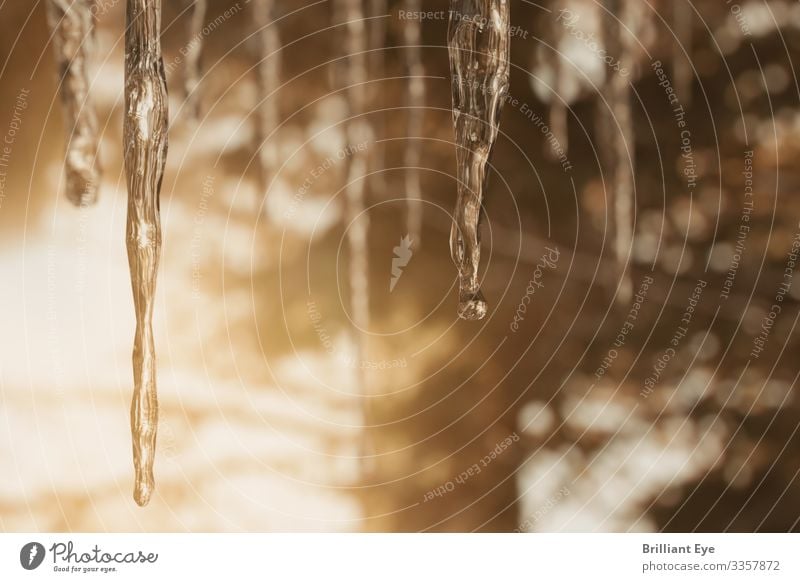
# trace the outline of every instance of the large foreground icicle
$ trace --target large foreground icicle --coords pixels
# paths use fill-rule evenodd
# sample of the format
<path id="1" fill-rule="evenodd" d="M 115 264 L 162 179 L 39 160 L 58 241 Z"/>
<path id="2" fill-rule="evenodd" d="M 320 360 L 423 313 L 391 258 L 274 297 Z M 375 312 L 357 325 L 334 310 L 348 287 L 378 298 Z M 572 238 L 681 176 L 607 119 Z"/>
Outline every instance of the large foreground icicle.
<path id="1" fill-rule="evenodd" d="M 207 7 L 207 0 L 193 0 L 191 16 L 188 24 L 189 39 L 186 49 L 185 64 L 184 87 L 186 106 L 191 120 L 196 121 L 199 117 L 200 109 L 199 105 L 200 101 L 198 90 L 200 79 L 200 67 L 203 48 L 203 29 Z"/>
<path id="2" fill-rule="evenodd" d="M 92 10 L 93 0 L 46 0 L 45 4 L 48 23 L 52 31 L 54 48 L 60 75 L 60 92 L 64 115 L 64 122 L 67 138 L 65 168 L 66 172 L 66 196 L 74 205 L 94 204 L 97 198 L 100 174 L 98 156 L 99 142 L 98 127 L 95 110 L 90 98 L 90 87 L 88 64 L 94 28 Z"/>
<path id="3" fill-rule="evenodd" d="M 279 124 L 280 112 L 277 92 L 280 86 L 281 64 L 279 52 L 281 47 L 279 31 L 274 18 L 274 0 L 255 0 L 253 4 L 254 18 L 256 24 L 259 54 L 258 75 L 258 92 L 259 106 L 257 110 L 258 129 L 256 130 L 262 186 L 265 190 L 269 183 L 269 176 L 279 167 L 279 156 L 275 131 Z"/>
<path id="4" fill-rule="evenodd" d="M 161 0 L 128 0 L 125 65 L 124 159 L 128 191 L 127 245 L 136 317 L 136 328 L 133 353 L 134 392 L 131 410 L 131 421 L 135 475 L 134 498 L 139 505 L 147 504 L 154 488 L 153 467 L 158 419 L 156 384 L 156 361 L 152 325 L 156 282 L 161 246 L 161 230 L 159 210 L 159 198 L 167 151 L 167 92 L 160 43 Z"/>
<path id="5" fill-rule="evenodd" d="M 633 285 L 627 262 L 633 240 L 633 220 L 634 186 L 633 159 L 635 147 L 631 106 L 631 93 L 630 82 L 627 77 L 609 70 L 601 91 L 598 126 L 600 159 L 608 188 L 609 198 L 613 205 L 614 241 L 613 245 L 619 271 L 620 281 L 617 299 L 620 304 L 627 304 L 632 297 Z M 620 64 L 620 69 L 633 70 L 632 45 L 629 31 L 632 27 L 631 2 L 624 0 L 603 0 L 603 40 L 607 54 L 616 56 Z"/>
<path id="6" fill-rule="evenodd" d="M 458 314 L 461 318 L 472 320 L 483 318 L 488 310 L 479 286 L 480 236 L 479 225 L 486 185 L 489 158 L 499 130 L 499 117 L 509 88 L 510 28 L 510 0 L 451 0 L 450 21 L 448 36 L 453 104 L 453 116 L 457 153 L 458 199 L 450 238 L 451 254 L 458 269 L 460 290 Z"/>
<path id="7" fill-rule="evenodd" d="M 405 22 L 404 34 L 407 74 L 409 78 L 407 82 L 408 130 L 408 141 L 406 145 L 404 165 L 406 166 L 407 233 L 418 250 L 421 238 L 423 209 L 419 167 L 421 158 L 421 138 L 424 127 L 425 109 L 425 70 L 422 60 L 421 33 L 421 19 L 411 19 Z M 405 0 L 405 9 L 412 13 L 419 13 L 422 9 L 422 0 Z"/>

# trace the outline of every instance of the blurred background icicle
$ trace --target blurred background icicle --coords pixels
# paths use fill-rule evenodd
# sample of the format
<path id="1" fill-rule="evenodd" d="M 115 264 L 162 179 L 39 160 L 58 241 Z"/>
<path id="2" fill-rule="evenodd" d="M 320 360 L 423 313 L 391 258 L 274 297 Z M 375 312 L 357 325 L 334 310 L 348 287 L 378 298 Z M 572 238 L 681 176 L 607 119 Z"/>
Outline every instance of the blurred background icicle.
<path id="1" fill-rule="evenodd" d="M 632 280 L 627 258 L 632 251 L 633 237 L 633 219 L 635 186 L 634 179 L 635 145 L 631 105 L 631 94 L 630 79 L 617 72 L 607 69 L 605 80 L 602 85 L 598 102 L 598 149 L 607 199 L 612 207 L 613 247 L 620 279 L 616 298 L 620 305 L 628 304 L 632 296 Z M 620 70 L 632 71 L 634 62 L 631 36 L 636 28 L 633 22 L 634 17 L 630 2 L 623 0 L 603 0 L 605 10 L 601 11 L 603 41 L 607 53 L 618 59 Z"/>
<path id="2" fill-rule="evenodd" d="M 158 408 L 156 382 L 156 359 L 152 323 L 157 275 L 161 249 L 160 193 L 167 152 L 168 106 L 165 74 L 160 41 L 161 19 L 161 0 L 129 0 L 127 6 L 127 24 L 125 40 L 125 76 L 124 161 L 128 192 L 127 246 L 136 318 L 136 328 L 133 353 L 134 391 L 131 412 L 131 422 L 135 476 L 134 499 L 141 507 L 148 503 L 154 489 L 153 469 L 158 421 Z"/>
<path id="3" fill-rule="evenodd" d="M 407 204 L 407 233 L 416 249 L 420 249 L 422 228 L 423 208 L 421 184 L 419 167 L 421 159 L 422 134 L 424 129 L 425 111 L 425 68 L 422 61 L 421 36 L 422 23 L 420 19 L 409 19 L 404 28 L 404 33 L 407 81 L 406 100 L 408 123 L 404 162 L 405 168 L 405 184 Z M 411 12 L 421 11 L 422 0 L 405 0 L 404 8 Z"/>
<path id="4" fill-rule="evenodd" d="M 458 192 L 454 223 L 451 229 L 450 245 L 452 257 L 458 269 L 459 281 L 459 317 L 469 320 L 483 319 L 487 312 L 487 305 L 480 289 L 479 277 L 480 255 L 480 224 L 483 200 L 487 184 L 489 158 L 499 132 L 500 114 L 509 89 L 511 28 L 510 30 L 510 0 L 451 0 L 448 40 L 457 164 Z"/>
<path id="5" fill-rule="evenodd" d="M 337 26 L 336 30 L 337 42 L 346 42 L 348 33 L 346 25 L 347 11 L 347 3 L 343 0 L 333 0 L 330 4 L 330 17 L 333 23 Z M 340 87 L 345 85 L 342 80 L 347 74 L 347 59 L 334 59 L 327 69 L 329 84 L 333 87 Z"/>
<path id="6" fill-rule="evenodd" d="M 567 29 L 563 26 L 557 25 L 548 28 L 549 41 L 555 52 L 553 64 L 555 78 L 553 85 L 554 94 L 550 97 L 549 118 L 550 128 L 555 139 L 545 151 L 552 160 L 557 160 L 564 154 L 568 152 L 568 96 L 567 85 L 569 81 L 569 64 L 565 53 L 566 47 L 564 41 Z M 552 12 L 556 13 L 564 8 L 564 0 L 555 0 Z"/>
<path id="7" fill-rule="evenodd" d="M 371 85 L 372 89 L 370 99 L 373 111 L 379 111 L 385 108 L 384 96 L 384 82 L 380 80 L 387 76 L 386 67 L 388 0 L 369 0 L 368 4 L 371 10 L 369 14 L 369 77 L 372 81 Z M 386 161 L 386 150 L 384 145 L 375 142 L 372 146 L 372 154 L 370 158 L 370 194 L 376 199 L 385 199 L 388 189 L 386 176 L 384 172 Z M 372 127 L 375 134 L 382 137 L 385 132 L 386 120 L 384 112 L 372 113 Z"/>
<path id="8" fill-rule="evenodd" d="M 258 70 L 258 94 L 259 104 L 257 110 L 257 142 L 262 192 L 266 191 L 270 177 L 279 167 L 279 152 L 276 131 L 280 122 L 280 103 L 278 93 L 281 76 L 280 34 L 275 19 L 275 0 L 253 0 L 254 19 L 257 29 L 259 59 Z"/>
<path id="9" fill-rule="evenodd" d="M 368 67 L 368 36 L 362 0 L 337 0 L 339 13 L 344 17 L 346 23 L 342 31 L 345 36 L 343 43 L 346 58 L 344 82 L 349 106 L 349 118 L 346 128 L 348 151 L 345 191 L 346 201 L 346 222 L 349 260 L 350 307 L 352 314 L 354 342 L 356 350 L 356 374 L 363 406 L 365 420 L 371 417 L 369 413 L 370 394 L 366 371 L 362 364 L 366 358 L 364 337 L 369 331 L 369 278 L 368 247 L 369 217 L 365 207 L 365 185 L 369 153 L 361 145 L 371 145 L 371 128 L 366 119 Z M 369 432 L 366 428 L 363 432 L 361 470 L 369 471 L 373 463 L 373 453 Z"/>
<path id="10" fill-rule="evenodd" d="M 194 123 L 198 120 L 200 113 L 200 97 L 198 90 L 201 73 L 201 61 L 203 50 L 203 30 L 207 8 L 207 0 L 192 0 L 191 16 L 188 25 L 189 40 L 186 47 L 184 88 L 185 106 L 188 112 L 189 119 Z"/>
<path id="11" fill-rule="evenodd" d="M 673 74 L 675 81 L 675 89 L 685 107 L 691 103 L 691 90 L 693 79 L 693 73 L 690 60 L 693 35 L 692 27 L 693 23 L 693 16 L 692 9 L 687 0 L 674 0 L 672 4 L 672 16 L 674 36 L 670 40 L 674 47 L 673 58 Z"/>
<path id="12" fill-rule="evenodd" d="M 97 200 L 100 172 L 98 155 L 99 141 L 97 118 L 90 94 L 89 63 L 92 51 L 94 30 L 92 9 L 94 4 L 93 0 L 46 0 L 45 4 L 48 23 L 51 30 L 54 49 L 60 77 L 60 91 L 66 136 L 66 155 L 65 162 L 67 198 L 76 206 L 92 204 Z"/>

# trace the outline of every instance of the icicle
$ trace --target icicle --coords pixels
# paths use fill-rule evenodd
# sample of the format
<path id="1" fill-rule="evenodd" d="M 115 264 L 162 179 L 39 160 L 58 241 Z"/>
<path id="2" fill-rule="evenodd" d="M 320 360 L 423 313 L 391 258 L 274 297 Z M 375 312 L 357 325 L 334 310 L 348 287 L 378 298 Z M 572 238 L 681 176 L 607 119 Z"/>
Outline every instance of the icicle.
<path id="1" fill-rule="evenodd" d="M 385 84 L 377 80 L 384 78 L 386 71 L 386 60 L 385 56 L 386 44 L 388 5 L 388 0 L 371 0 L 369 4 L 372 10 L 370 14 L 369 59 L 370 78 L 375 82 L 370 83 L 372 95 L 371 99 L 373 110 L 378 111 L 384 108 L 382 99 Z M 372 153 L 370 163 L 370 190 L 375 197 L 383 199 L 388 188 L 385 172 L 384 174 L 386 154 L 383 144 L 377 143 L 372 145 Z M 385 124 L 385 113 L 373 113 L 373 130 L 379 135 L 383 135 Z"/>
<path id="2" fill-rule="evenodd" d="M 370 4 L 372 8 L 370 23 L 370 50 L 369 55 L 370 67 L 374 73 L 381 74 L 384 72 L 385 62 L 385 49 L 387 28 L 386 21 L 386 17 L 388 13 L 388 0 L 371 0 Z M 380 87 L 376 83 L 374 87 Z M 374 91 L 378 94 L 378 88 Z"/>
<path id="3" fill-rule="evenodd" d="M 562 41 L 565 35 L 566 27 L 556 23 L 552 28 L 552 44 L 555 50 L 554 65 L 554 93 L 551 97 L 549 113 L 550 128 L 555 138 L 554 142 L 547 141 L 551 145 L 547 150 L 551 159 L 556 160 L 568 150 L 568 109 L 565 101 L 567 77 L 567 64 L 566 57 L 561 54 L 564 49 Z M 552 15 L 556 15 L 563 6 L 563 2 L 558 2 Z"/>
<path id="4" fill-rule="evenodd" d="M 334 59 L 327 68 L 329 84 L 334 87 L 338 87 L 342 85 L 342 79 L 346 78 L 347 72 L 346 66 L 347 64 L 347 59 Z M 335 0 L 330 4 L 331 16 L 332 21 L 338 25 L 342 23 L 346 22 L 347 10 L 347 4 L 346 0 Z M 344 25 L 345 31 L 341 32 L 341 28 L 337 28 L 336 38 L 338 42 L 346 42 L 347 36 L 346 25 Z"/>
<path id="5" fill-rule="evenodd" d="M 260 104 L 257 111 L 258 124 L 257 135 L 262 188 L 267 189 L 269 182 L 269 176 L 279 165 L 279 157 L 276 137 L 273 133 L 279 124 L 279 102 L 277 92 L 280 85 L 281 65 L 280 56 L 276 53 L 281 49 L 279 31 L 274 21 L 274 0 L 255 0 L 253 4 L 254 17 L 258 33 L 259 60 L 258 71 L 258 84 Z"/>
<path id="6" fill-rule="evenodd" d="M 421 19 L 411 19 L 406 22 L 404 30 L 404 38 L 406 46 L 408 80 L 407 85 L 408 127 L 408 141 L 405 149 L 407 216 L 407 233 L 418 250 L 421 241 L 422 221 L 422 196 L 419 167 L 421 158 L 420 138 L 424 129 L 425 108 L 425 69 L 422 61 L 421 34 Z M 422 0 L 405 0 L 405 9 L 412 13 L 419 13 L 422 9 Z"/>
<path id="7" fill-rule="evenodd" d="M 354 152 L 349 158 L 346 194 L 349 221 L 348 238 L 351 256 L 350 265 L 350 278 L 354 318 L 356 325 L 364 329 L 369 323 L 367 242 L 368 218 L 364 210 L 364 187 L 363 178 L 367 168 L 366 156 L 359 149 L 352 146 L 369 141 L 370 128 L 363 115 L 367 104 L 366 86 L 367 76 L 367 51 L 366 30 L 361 0 L 340 0 L 343 4 L 343 13 L 346 19 L 347 87 L 348 100 L 351 110 L 351 118 L 347 125 L 347 135 L 349 143 Z"/>
<path id="8" fill-rule="evenodd" d="M 355 145 L 371 141 L 371 129 L 364 116 L 368 98 L 366 85 L 367 77 L 367 34 L 361 0 L 337 0 L 336 11 L 346 22 L 342 39 L 346 56 L 345 62 L 344 77 L 350 111 L 350 118 L 347 123 L 347 141 L 352 152 L 347 161 L 346 206 L 347 234 L 349 253 L 349 276 L 352 319 L 356 328 L 354 342 L 356 349 L 356 375 L 365 421 L 370 417 L 370 398 L 367 392 L 368 384 L 366 368 L 361 367 L 365 357 L 364 335 L 369 326 L 368 234 L 369 222 L 365 208 L 364 179 L 368 166 L 367 153 Z M 374 448 L 369 434 L 365 429 L 361 446 L 361 469 L 368 473 L 372 470 Z"/>
<path id="9" fill-rule="evenodd" d="M 165 75 L 160 46 L 161 0 L 128 0 L 125 65 L 125 81 L 124 158 L 128 192 L 127 246 L 136 316 L 136 328 L 133 353 L 134 387 L 131 415 L 135 477 L 134 500 L 142 506 L 148 503 L 154 487 L 153 467 L 158 419 L 156 384 L 156 361 L 152 325 L 156 281 L 161 245 L 161 229 L 159 211 L 159 199 L 167 151 L 168 107 Z"/>
<path id="10" fill-rule="evenodd" d="M 185 69 L 184 88 L 187 110 L 192 121 L 197 121 L 200 113 L 199 94 L 197 89 L 200 81 L 200 65 L 203 48 L 203 37 L 202 30 L 204 25 L 207 8 L 207 0 L 193 0 L 191 16 L 189 23 L 189 41 L 187 45 L 185 60 Z"/>
<path id="11" fill-rule="evenodd" d="M 673 74 L 675 82 L 675 90 L 683 105 L 688 106 L 691 100 L 691 90 L 693 78 L 693 72 L 690 65 L 692 38 L 692 9 L 686 0 L 676 0 L 673 4 L 673 29 L 675 33 L 673 60 Z"/>
<path id="12" fill-rule="evenodd" d="M 67 141 L 66 152 L 66 196 L 72 203 L 79 206 L 96 202 L 100 175 L 98 155 L 99 143 L 98 125 L 95 110 L 90 98 L 88 64 L 94 28 L 92 10 L 93 0 L 47 0 L 45 4 L 48 22 L 53 34 L 53 42 L 60 75 L 60 92 L 63 109 Z"/>
<path id="13" fill-rule="evenodd" d="M 631 299 L 633 286 L 626 260 L 633 242 L 634 175 L 632 166 L 635 149 L 629 78 L 606 70 L 606 78 L 603 84 L 598 126 L 601 162 L 610 188 L 609 197 L 613 204 L 614 249 L 621 280 L 617 299 L 620 304 L 627 304 Z M 608 55 L 617 55 L 621 69 L 633 70 L 632 46 L 629 38 L 631 33 L 626 28 L 632 28 L 630 3 L 625 0 L 604 0 L 603 5 L 607 12 L 602 14 L 604 44 Z"/>
<path id="14" fill-rule="evenodd" d="M 451 0 L 450 21 L 448 40 L 450 59 L 453 105 L 453 116 L 457 153 L 458 200 L 450 239 L 451 253 L 459 272 L 460 292 L 458 313 L 461 318 L 470 320 L 483 319 L 487 310 L 486 302 L 479 288 L 480 235 L 479 224 L 487 179 L 488 161 L 499 130 L 499 118 L 509 87 L 510 31 L 510 0 Z"/>

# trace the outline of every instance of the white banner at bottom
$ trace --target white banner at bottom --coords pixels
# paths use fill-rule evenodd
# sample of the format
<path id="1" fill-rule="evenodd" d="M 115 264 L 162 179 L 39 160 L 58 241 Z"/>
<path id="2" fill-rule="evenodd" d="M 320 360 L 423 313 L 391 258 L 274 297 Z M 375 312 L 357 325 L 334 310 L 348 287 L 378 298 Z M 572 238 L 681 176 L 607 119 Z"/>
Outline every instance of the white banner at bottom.
<path id="1" fill-rule="evenodd" d="M 615 580 L 713 581 L 717 580 L 800 581 L 800 536 L 791 534 L 354 534 L 1 534 L 0 539 L 0 581 L 79 580 L 135 581 L 150 580 L 175 580 L 188 576 L 203 580 L 223 579 L 227 581 L 270 580 L 307 582 L 316 580 L 357 582 L 454 580 L 461 582 L 476 580 Z"/>

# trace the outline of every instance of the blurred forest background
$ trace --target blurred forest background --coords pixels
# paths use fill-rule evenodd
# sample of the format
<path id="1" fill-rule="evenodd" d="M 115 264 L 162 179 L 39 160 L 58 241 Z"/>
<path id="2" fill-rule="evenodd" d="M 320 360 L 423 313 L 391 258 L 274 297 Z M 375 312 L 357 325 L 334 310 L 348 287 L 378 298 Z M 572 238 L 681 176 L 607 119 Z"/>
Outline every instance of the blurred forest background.
<path id="1" fill-rule="evenodd" d="M 490 314 L 478 323 L 458 320 L 456 278 L 447 243 L 456 191 L 446 17 L 421 20 L 425 102 L 421 134 L 409 136 L 407 2 L 364 2 L 369 51 L 368 104 L 370 176 L 364 178 L 369 224 L 370 326 L 357 331 L 352 323 L 344 193 L 350 109 L 341 70 L 348 32 L 333 0 L 278 2 L 276 20 L 282 49 L 263 56 L 252 11 L 259 0 L 208 0 L 195 123 L 182 92 L 191 2 L 164 2 L 162 39 L 170 93 L 170 146 L 161 203 L 164 238 L 155 320 L 161 402 L 155 497 L 145 509 L 133 504 L 129 422 L 133 310 L 125 249 L 126 191 L 122 163 L 124 1 L 99 0 L 90 88 L 99 116 L 103 176 L 98 204 L 75 209 L 63 196 L 64 133 L 56 66 L 42 2 L 0 2 L 0 135 L 12 141 L 0 197 L 0 411 L 0 529 L 7 531 L 798 531 L 800 504 L 796 334 L 800 285 L 793 285 L 800 216 L 800 92 L 794 59 L 800 55 L 800 4 L 782 0 L 625 1 L 628 31 L 602 54 L 629 63 L 631 135 L 623 165 L 635 168 L 634 238 L 626 261 L 635 296 L 619 301 L 620 268 L 612 253 L 613 193 L 600 168 L 614 137 L 599 138 L 598 119 L 613 114 L 601 90 L 614 69 L 601 56 L 604 20 L 618 17 L 593 0 L 512 1 L 512 84 L 494 154 L 483 225 L 483 288 Z M 411 137 L 421 156 L 423 230 L 391 291 L 394 250 L 408 233 L 405 154 Z M 280 162 L 266 177 L 259 172 L 257 110 L 265 99 L 278 104 L 281 127 L 268 139 Z M 274 95 L 260 95 L 257 70 L 263 58 L 280 61 L 280 82 Z M 447 14 L 447 0 L 429 0 L 423 10 Z M 677 122 L 674 99 L 685 110 L 684 127 Z"/>

